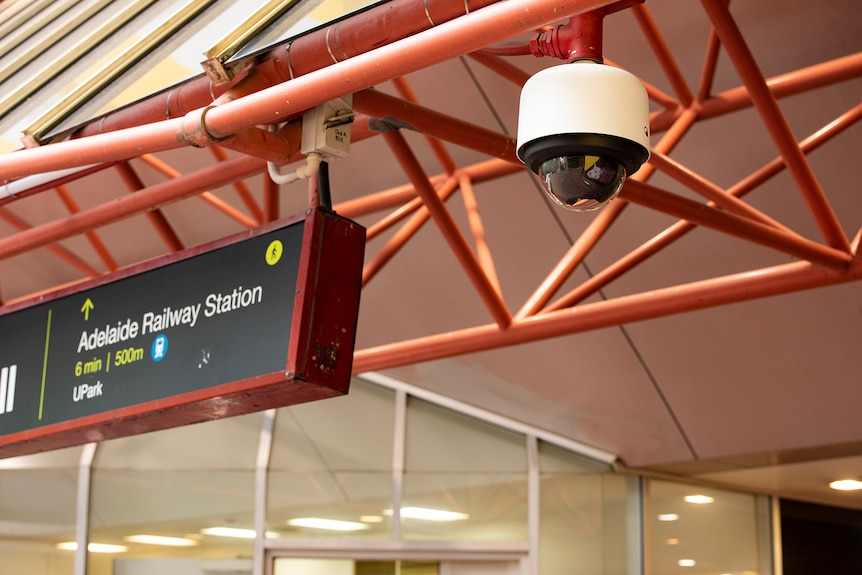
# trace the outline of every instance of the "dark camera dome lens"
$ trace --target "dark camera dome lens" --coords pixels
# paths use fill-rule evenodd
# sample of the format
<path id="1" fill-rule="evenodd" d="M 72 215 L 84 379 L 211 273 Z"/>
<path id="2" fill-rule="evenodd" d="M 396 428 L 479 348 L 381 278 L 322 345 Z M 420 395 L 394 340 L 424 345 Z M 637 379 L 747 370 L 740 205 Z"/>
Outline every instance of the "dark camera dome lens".
<path id="1" fill-rule="evenodd" d="M 626 176 L 626 170 L 620 162 L 612 159 L 590 155 L 575 155 L 573 156 L 559 156 L 542 162 L 539 167 L 538 174 L 545 190 L 554 201 L 565 208 L 575 211 L 590 211 L 603 207 L 619 194 Z"/>

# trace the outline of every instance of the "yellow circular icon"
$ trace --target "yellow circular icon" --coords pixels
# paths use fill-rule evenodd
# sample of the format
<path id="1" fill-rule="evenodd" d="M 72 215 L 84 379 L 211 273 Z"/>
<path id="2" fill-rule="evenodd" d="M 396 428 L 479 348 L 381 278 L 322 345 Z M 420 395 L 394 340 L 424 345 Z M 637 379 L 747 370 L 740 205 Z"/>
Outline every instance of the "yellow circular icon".
<path id="1" fill-rule="evenodd" d="M 265 255 L 266 261 L 270 266 L 277 264 L 280 260 L 283 253 L 283 243 L 279 240 L 275 240 L 270 243 L 268 247 Z"/>

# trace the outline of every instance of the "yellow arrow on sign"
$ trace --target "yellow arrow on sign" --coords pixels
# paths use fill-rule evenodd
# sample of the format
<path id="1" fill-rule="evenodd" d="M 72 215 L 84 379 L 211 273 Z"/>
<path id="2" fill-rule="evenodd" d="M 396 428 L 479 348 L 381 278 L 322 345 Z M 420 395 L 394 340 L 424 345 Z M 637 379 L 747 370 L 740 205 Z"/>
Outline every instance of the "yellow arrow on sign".
<path id="1" fill-rule="evenodd" d="M 90 298 L 87 298 L 82 307 L 81 311 L 84 315 L 86 322 L 89 318 L 89 313 L 94 307 L 94 305 Z"/>

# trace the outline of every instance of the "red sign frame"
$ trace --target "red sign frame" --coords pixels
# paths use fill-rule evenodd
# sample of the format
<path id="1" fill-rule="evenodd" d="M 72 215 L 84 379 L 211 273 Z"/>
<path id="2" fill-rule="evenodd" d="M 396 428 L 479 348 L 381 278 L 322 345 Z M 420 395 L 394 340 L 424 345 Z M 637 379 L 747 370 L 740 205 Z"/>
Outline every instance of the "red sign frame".
<path id="1" fill-rule="evenodd" d="M 0 317 L 37 305 L 74 295 L 130 277 L 250 239 L 293 224 L 304 223 L 293 305 L 293 314 L 284 370 L 269 373 L 48 425 L 0 436 L 0 458 L 22 455 L 175 427 L 343 395 L 348 392 L 352 369 L 365 243 L 365 228 L 328 210 L 318 208 L 296 217 L 271 223 L 209 244 L 160 258 L 31 300 L 0 308 Z M 285 297 L 290 297 L 290 286 L 284 286 Z"/>

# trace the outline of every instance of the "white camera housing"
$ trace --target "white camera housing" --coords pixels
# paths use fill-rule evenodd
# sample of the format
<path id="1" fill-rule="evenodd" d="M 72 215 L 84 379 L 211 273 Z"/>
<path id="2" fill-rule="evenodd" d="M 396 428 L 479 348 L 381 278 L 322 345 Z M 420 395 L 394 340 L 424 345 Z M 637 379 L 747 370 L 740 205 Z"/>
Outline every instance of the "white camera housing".
<path id="1" fill-rule="evenodd" d="M 553 200 L 563 207 L 577 211 L 590 211 L 606 205 L 618 194 L 626 177 L 636 172 L 649 158 L 649 102 L 646 90 L 638 78 L 623 70 L 582 59 L 570 64 L 556 66 L 540 71 L 528 80 L 522 89 L 519 113 L 517 148 L 518 157 L 534 172 L 539 175 L 543 186 Z"/>

